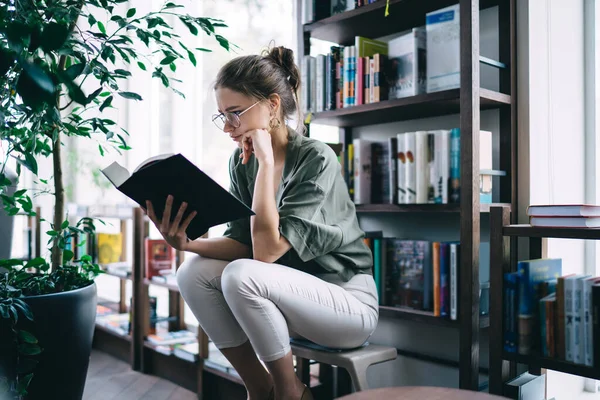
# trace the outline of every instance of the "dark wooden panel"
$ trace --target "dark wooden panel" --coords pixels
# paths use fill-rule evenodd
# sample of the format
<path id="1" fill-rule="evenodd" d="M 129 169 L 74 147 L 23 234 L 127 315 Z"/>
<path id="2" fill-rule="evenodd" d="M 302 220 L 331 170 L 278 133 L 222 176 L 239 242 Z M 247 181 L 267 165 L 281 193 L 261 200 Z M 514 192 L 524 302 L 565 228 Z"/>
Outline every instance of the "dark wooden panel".
<path id="1" fill-rule="evenodd" d="M 304 25 L 304 32 L 310 32 L 312 37 L 345 45 L 353 45 L 355 36 L 362 36 L 375 38 L 398 32 L 418 26 L 424 26 L 426 13 L 457 3 L 457 0 L 390 0 L 389 16 L 385 17 L 386 0 L 381 0 L 369 5 L 359 7 L 353 10 L 334 15 L 325 19 Z M 481 0 L 481 8 L 487 8 L 498 4 L 500 0 Z"/>
<path id="2" fill-rule="evenodd" d="M 489 391 L 493 394 L 501 395 L 503 384 L 508 378 L 509 366 L 507 362 L 502 359 L 503 346 L 504 342 L 503 332 L 503 279 L 504 273 L 510 272 L 511 267 L 510 258 L 510 238 L 502 235 L 502 227 L 509 224 L 510 220 L 510 214 L 508 208 L 501 208 L 495 207 L 491 209 L 490 218 L 490 320 L 489 341 L 490 345 L 489 352 L 489 367 L 490 371 L 489 384 Z"/>
<path id="3" fill-rule="evenodd" d="M 312 115 L 311 121 L 320 124 L 346 127 L 370 125 L 389 122 L 408 120 L 459 113 L 461 109 L 459 88 L 439 92 L 422 94 L 403 98 L 383 101 L 316 113 Z M 480 103 L 483 110 L 494 109 L 511 105 L 511 96 L 489 90 L 481 89 L 480 93 L 481 97 Z"/>
<path id="4" fill-rule="evenodd" d="M 387 318 L 401 319 L 438 326 L 451 327 L 459 327 L 458 321 L 454 321 L 444 317 L 435 317 L 432 312 L 423 311 L 384 306 L 379 306 L 380 313 L 380 317 Z"/>
<path id="5" fill-rule="evenodd" d="M 558 228 L 536 227 L 532 227 L 531 225 L 512 225 L 504 227 L 503 234 L 508 236 L 529 237 L 561 238 L 579 239 L 600 240 L 600 229 L 596 228 Z"/>
<path id="6" fill-rule="evenodd" d="M 479 248 L 480 242 L 479 168 L 480 94 L 479 84 L 480 80 L 479 65 L 479 2 L 475 0 L 460 0 L 460 48 L 461 82 L 460 92 L 461 168 L 461 232 L 460 265 L 459 276 L 461 291 L 459 303 L 460 337 L 459 351 L 460 363 L 459 388 L 464 389 L 477 390 L 479 385 L 478 379 L 479 359 Z"/>
<path id="7" fill-rule="evenodd" d="M 136 208 L 134 211 L 133 231 L 134 239 L 133 269 L 132 267 L 133 279 L 132 310 L 131 322 L 132 330 L 132 341 L 131 364 L 132 368 L 137 371 L 145 372 L 143 344 L 149 328 L 149 320 L 148 287 L 144 283 L 144 240 L 146 236 L 146 227 L 144 215 L 141 208 Z"/>

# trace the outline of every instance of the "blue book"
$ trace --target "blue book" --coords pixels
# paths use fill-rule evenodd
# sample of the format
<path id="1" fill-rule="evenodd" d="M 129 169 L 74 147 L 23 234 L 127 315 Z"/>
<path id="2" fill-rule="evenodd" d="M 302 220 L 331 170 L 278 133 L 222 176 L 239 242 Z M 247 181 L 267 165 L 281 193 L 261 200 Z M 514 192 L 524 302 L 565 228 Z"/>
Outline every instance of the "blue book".
<path id="1" fill-rule="evenodd" d="M 504 307 L 503 319 L 504 351 L 511 353 L 516 353 L 518 345 L 517 313 L 518 309 L 518 272 L 504 273 L 503 298 L 503 309 Z"/>
<path id="2" fill-rule="evenodd" d="M 562 259 L 537 259 L 533 260 L 519 261 L 517 268 L 520 276 L 519 283 L 519 315 L 530 315 L 537 314 L 539 297 L 538 296 L 541 283 L 548 281 L 556 280 L 562 273 Z"/>

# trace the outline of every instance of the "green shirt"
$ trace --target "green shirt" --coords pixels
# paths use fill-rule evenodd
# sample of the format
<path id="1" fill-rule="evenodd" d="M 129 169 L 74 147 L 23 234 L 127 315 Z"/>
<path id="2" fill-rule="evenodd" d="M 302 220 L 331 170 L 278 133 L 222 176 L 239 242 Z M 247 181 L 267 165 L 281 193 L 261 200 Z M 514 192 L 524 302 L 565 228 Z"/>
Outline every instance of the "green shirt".
<path id="1" fill-rule="evenodd" d="M 338 273 L 346 282 L 357 273 L 372 274 L 373 258 L 370 250 L 363 240 L 365 234 L 360 228 L 357 220 L 355 207 L 349 195 L 347 186 L 343 178 L 340 164 L 333 150 L 325 143 L 299 134 L 288 127 L 289 139 L 281 182 L 276 194 L 276 202 L 280 218 L 279 231 L 290 243 L 293 248 L 275 262 L 314 274 L 331 272 Z M 253 154 L 247 164 L 242 164 L 239 156 L 242 149 L 236 149 L 230 159 L 230 192 L 251 208 L 255 181 L 258 170 L 258 161 Z M 250 217 L 230 222 L 224 235 L 247 245 L 251 246 Z"/>

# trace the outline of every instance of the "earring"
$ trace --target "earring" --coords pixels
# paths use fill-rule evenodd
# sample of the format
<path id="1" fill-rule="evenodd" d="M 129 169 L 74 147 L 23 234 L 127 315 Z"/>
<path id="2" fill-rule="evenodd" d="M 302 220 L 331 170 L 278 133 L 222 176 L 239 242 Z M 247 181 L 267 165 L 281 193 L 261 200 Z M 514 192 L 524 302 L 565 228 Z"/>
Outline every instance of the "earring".
<path id="1" fill-rule="evenodd" d="M 274 117 L 270 119 L 269 123 L 269 127 L 271 130 L 279 128 L 281 126 L 281 122 L 280 121 L 277 117 Z"/>

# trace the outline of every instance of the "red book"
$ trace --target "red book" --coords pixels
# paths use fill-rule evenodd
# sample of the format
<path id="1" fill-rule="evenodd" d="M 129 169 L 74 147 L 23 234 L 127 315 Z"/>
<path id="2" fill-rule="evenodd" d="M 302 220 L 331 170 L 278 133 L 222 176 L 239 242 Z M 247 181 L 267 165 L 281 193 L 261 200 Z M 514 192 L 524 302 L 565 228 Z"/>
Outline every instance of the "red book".
<path id="1" fill-rule="evenodd" d="M 172 269 L 175 261 L 175 253 L 173 248 L 163 239 L 146 239 L 145 244 L 146 251 L 145 264 L 145 275 L 147 279 L 151 279 L 153 276 L 157 276 L 161 273 L 158 271 Z"/>

